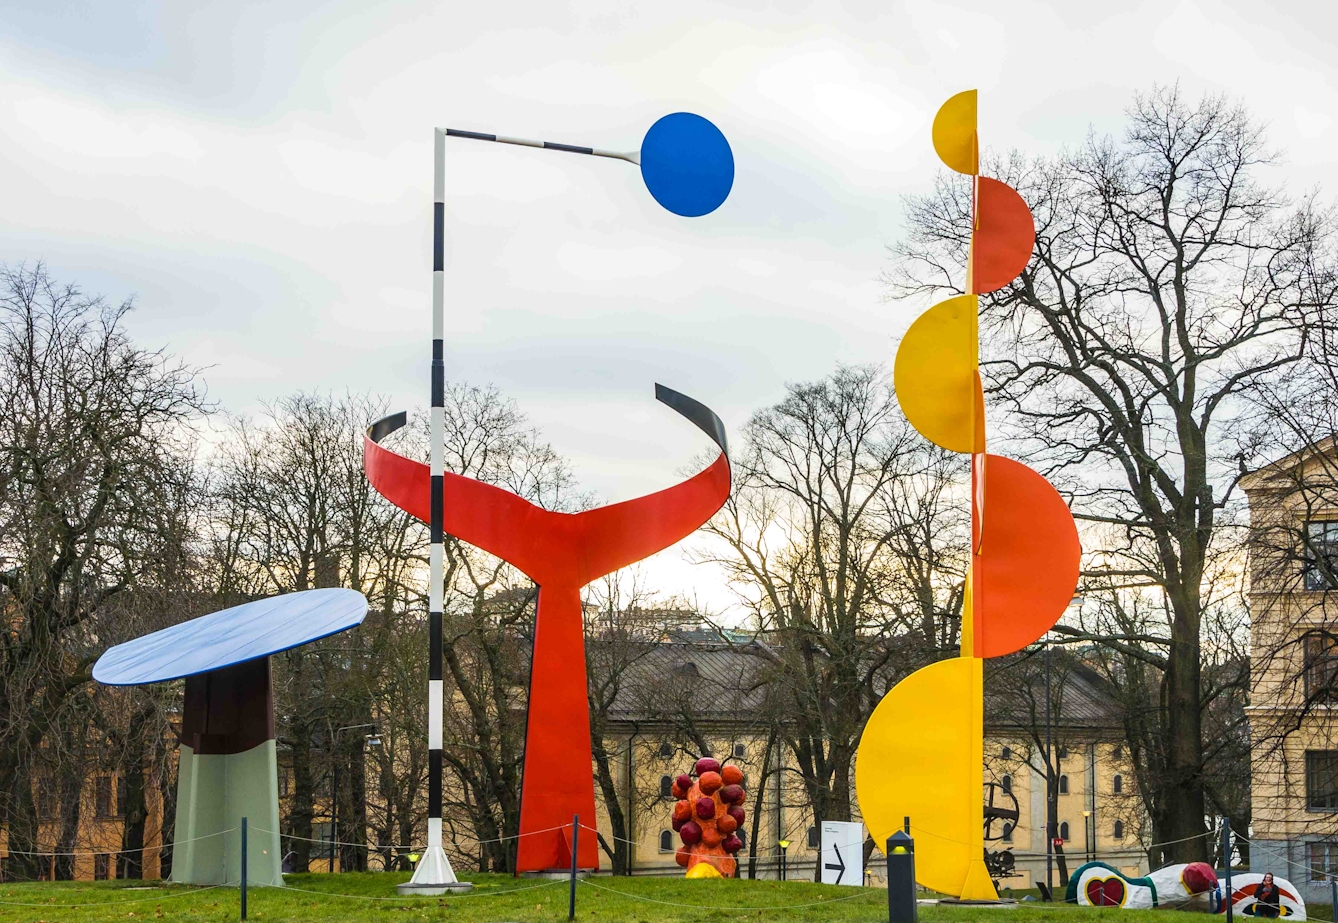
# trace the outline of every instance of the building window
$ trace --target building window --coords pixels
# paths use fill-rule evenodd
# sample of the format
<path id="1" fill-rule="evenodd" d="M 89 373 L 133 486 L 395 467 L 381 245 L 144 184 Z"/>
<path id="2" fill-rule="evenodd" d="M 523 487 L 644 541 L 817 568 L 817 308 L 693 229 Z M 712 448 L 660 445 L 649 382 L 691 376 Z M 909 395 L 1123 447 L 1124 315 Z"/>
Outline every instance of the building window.
<path id="1" fill-rule="evenodd" d="M 741 759 L 746 757 L 746 746 L 740 742 L 733 745 L 733 756 L 737 759 Z"/>
<path id="2" fill-rule="evenodd" d="M 286 770 L 280 770 L 278 777 L 278 793 L 280 797 L 288 797 L 290 793 L 290 778 Z"/>
<path id="3" fill-rule="evenodd" d="M 40 783 L 37 798 L 37 811 L 39 819 L 49 819 L 54 816 L 56 799 L 52 781 L 48 779 Z"/>
<path id="4" fill-rule="evenodd" d="M 661 743 L 658 753 L 661 758 L 672 758 L 674 750 L 673 746 L 670 742 L 666 741 Z"/>
<path id="5" fill-rule="evenodd" d="M 1069 786 L 1068 775 L 1060 775 L 1058 782 L 1058 794 L 1064 795 L 1069 793 Z"/>
<path id="6" fill-rule="evenodd" d="M 1310 881 L 1330 881 L 1338 877 L 1338 843 L 1328 842 L 1313 842 L 1308 844 L 1308 854 L 1310 871 L 1309 875 Z"/>
<path id="7" fill-rule="evenodd" d="M 1001 778 L 1001 788 L 1006 793 L 1012 793 L 1012 780 L 1011 775 L 1004 774 Z"/>
<path id="8" fill-rule="evenodd" d="M 1123 790 L 1123 782 L 1122 775 L 1116 774 L 1113 778 L 1113 794 L 1122 794 Z"/>
<path id="9" fill-rule="evenodd" d="M 95 780 L 95 815 L 101 818 L 110 817 L 112 813 L 112 779 L 107 776 L 98 776 Z"/>
<path id="10" fill-rule="evenodd" d="M 659 846 L 660 852 L 674 852 L 673 835 L 671 830 L 666 829 L 661 832 L 659 839 Z"/>
<path id="11" fill-rule="evenodd" d="M 739 839 L 741 844 L 741 848 L 746 848 L 747 843 L 746 840 L 746 835 L 742 828 L 736 830 L 735 834 Z"/>
<path id="12" fill-rule="evenodd" d="M 662 775 L 660 782 L 660 797 L 663 799 L 669 799 L 673 798 L 672 790 L 673 779 L 670 775 Z"/>
<path id="13" fill-rule="evenodd" d="M 1066 842 L 1069 840 L 1069 826 L 1068 822 L 1061 822 L 1059 826 L 1059 838 Z"/>
<path id="14" fill-rule="evenodd" d="M 1338 638 L 1326 632 L 1310 632 L 1304 636 L 1304 687 L 1307 700 L 1327 700 L 1338 687 Z"/>
<path id="15" fill-rule="evenodd" d="M 1124 837 L 1124 826 L 1122 821 L 1118 820 L 1114 822 L 1113 834 L 1114 838 L 1121 841 Z"/>
<path id="16" fill-rule="evenodd" d="M 1305 751 L 1307 808 L 1312 810 L 1338 811 L 1338 751 Z"/>
<path id="17" fill-rule="evenodd" d="M 117 778 L 116 791 L 116 799 L 114 810 L 116 816 L 124 816 L 128 800 L 126 777 L 122 776 Z"/>
<path id="18" fill-rule="evenodd" d="M 1112 755 L 1114 760 L 1122 760 L 1124 756 L 1123 750 L 1122 746 L 1116 746 L 1113 751 Z"/>
<path id="19" fill-rule="evenodd" d="M 1012 759 L 1012 752 L 1010 747 L 1004 746 L 1001 751 L 1001 760 L 1008 760 Z"/>
<path id="20" fill-rule="evenodd" d="M 1338 567 L 1338 521 L 1307 522 L 1306 537 L 1306 561 L 1304 573 L 1304 586 L 1306 590 L 1323 590 L 1334 585 L 1331 579 Z"/>
<path id="21" fill-rule="evenodd" d="M 1066 746 L 1060 745 L 1057 749 L 1057 758 L 1061 760 L 1068 758 L 1068 751 Z"/>
<path id="22" fill-rule="evenodd" d="M 809 826 L 807 830 L 807 835 L 806 840 L 808 848 L 816 850 L 819 846 L 819 834 L 817 826 Z"/>
<path id="23" fill-rule="evenodd" d="M 94 880 L 107 880 L 109 876 L 109 854 L 101 853 L 94 855 Z"/>
<path id="24" fill-rule="evenodd" d="M 1006 843 L 1013 843 L 1013 837 L 1014 825 L 1011 823 L 1006 823 L 1003 828 L 1002 835 L 1002 841 Z"/>

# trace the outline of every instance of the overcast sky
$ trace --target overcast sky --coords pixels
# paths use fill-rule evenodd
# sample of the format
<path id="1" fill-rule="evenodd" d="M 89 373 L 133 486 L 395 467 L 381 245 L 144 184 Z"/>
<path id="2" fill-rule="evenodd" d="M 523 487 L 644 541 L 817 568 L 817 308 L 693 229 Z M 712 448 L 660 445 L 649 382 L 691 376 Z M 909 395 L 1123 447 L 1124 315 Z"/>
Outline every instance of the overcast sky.
<path id="1" fill-rule="evenodd" d="M 652 398 L 658 380 L 714 407 L 735 436 L 751 410 L 781 397 L 785 382 L 819 378 L 839 363 L 889 361 L 895 341 L 920 307 L 883 303 L 877 277 L 901 225 L 900 196 L 928 189 L 938 168 L 928 129 L 938 103 L 961 89 L 979 87 L 983 144 L 1041 154 L 1079 143 L 1088 131 L 1118 131 L 1132 93 L 1176 80 L 1190 96 L 1223 91 L 1264 118 L 1287 163 L 1272 177 L 1298 192 L 1323 184 L 1335 161 L 1336 19 L 1333 3 L 835 2 L 818 3 L 586 2 L 115 3 L 6 0 L 0 7 L 0 262 L 46 260 L 55 276 L 116 299 L 135 295 L 134 334 L 206 369 L 211 396 L 239 413 L 299 389 L 375 390 L 405 409 L 426 406 L 430 326 L 431 127 L 438 125 L 631 150 L 657 117 L 690 109 L 715 121 L 733 145 L 737 178 L 729 201 L 707 218 L 679 219 L 657 207 L 628 163 L 464 141 L 448 145 L 446 241 L 446 357 L 448 378 L 495 384 L 516 400 L 572 464 L 582 486 L 611 501 L 666 487 L 706 440 Z M 706 602 L 724 603 L 721 588 L 670 551 L 654 571 L 668 592 L 699 587 Z"/>

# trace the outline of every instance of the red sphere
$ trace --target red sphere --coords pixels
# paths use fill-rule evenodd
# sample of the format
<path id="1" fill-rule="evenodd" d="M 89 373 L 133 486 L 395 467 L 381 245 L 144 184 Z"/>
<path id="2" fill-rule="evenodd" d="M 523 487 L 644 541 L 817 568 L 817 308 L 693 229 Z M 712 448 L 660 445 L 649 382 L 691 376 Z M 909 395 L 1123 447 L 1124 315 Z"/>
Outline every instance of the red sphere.
<path id="1" fill-rule="evenodd" d="M 739 826 L 743 825 L 746 815 L 744 809 L 737 805 L 732 805 L 727 809 L 726 813 L 733 818 Z"/>
<path id="2" fill-rule="evenodd" d="M 742 840 L 735 834 L 731 834 L 722 841 L 721 845 L 724 850 L 731 855 L 736 853 L 742 848 L 743 844 Z"/>
<path id="3" fill-rule="evenodd" d="M 692 787 L 693 783 L 692 778 L 687 774 L 681 774 L 675 779 L 675 784 L 683 791 L 684 795 L 679 797 L 685 797 Z"/>
<path id="4" fill-rule="evenodd" d="M 698 780 L 698 785 L 701 792 L 705 795 L 711 795 L 721 788 L 722 783 L 722 776 L 717 772 L 706 772 L 701 774 Z"/>
<path id="5" fill-rule="evenodd" d="M 720 790 L 719 795 L 722 801 L 727 804 L 734 805 L 741 804 L 745 798 L 745 794 L 744 789 L 739 785 L 733 784 L 726 786 Z"/>
<path id="6" fill-rule="evenodd" d="M 705 820 L 709 820 L 715 817 L 716 804 L 713 798 L 701 798 L 697 800 L 695 807 L 695 812 L 698 818 Z"/>
<path id="7" fill-rule="evenodd" d="M 671 820 L 671 826 L 674 832 L 678 832 L 681 828 L 687 821 L 675 818 Z"/>
<path id="8" fill-rule="evenodd" d="M 702 828 L 696 821 L 688 821 L 681 826 L 678 832 L 681 840 L 686 846 L 692 846 L 700 842 L 702 834 Z"/>
<path id="9" fill-rule="evenodd" d="M 677 864 L 682 867 L 687 867 L 689 860 L 689 855 L 686 845 L 678 848 L 675 858 Z"/>
<path id="10" fill-rule="evenodd" d="M 704 774 L 710 772 L 718 773 L 721 769 L 721 765 L 719 761 L 709 757 L 703 757 L 697 761 L 694 767 L 694 771 L 699 777 Z"/>

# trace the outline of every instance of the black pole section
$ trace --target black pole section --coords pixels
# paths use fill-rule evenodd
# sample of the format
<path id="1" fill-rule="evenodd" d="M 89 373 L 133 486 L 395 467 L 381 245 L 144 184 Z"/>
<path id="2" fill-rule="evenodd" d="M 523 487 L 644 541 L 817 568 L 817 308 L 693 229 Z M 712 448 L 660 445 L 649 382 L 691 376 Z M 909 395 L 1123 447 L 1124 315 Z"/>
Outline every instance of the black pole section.
<path id="1" fill-rule="evenodd" d="M 887 839 L 885 853 L 887 863 L 888 923 L 916 923 L 918 911 L 915 894 L 914 841 L 907 833 L 898 831 Z"/>
<path id="2" fill-rule="evenodd" d="M 1231 873 L 1231 852 L 1232 846 L 1230 822 L 1229 818 L 1223 818 L 1222 851 L 1225 880 L 1224 894 L 1226 919 L 1228 923 L 1233 923 L 1233 905 L 1231 898 L 1233 891 Z"/>
<path id="3" fill-rule="evenodd" d="M 248 832 L 248 818 L 244 816 L 241 820 L 240 880 L 240 920 L 247 921 L 247 854 Z"/>
<path id="4" fill-rule="evenodd" d="M 575 917 L 578 855 L 579 815 L 574 815 L 572 823 L 570 888 L 569 893 L 569 921 L 574 921 Z"/>
<path id="5" fill-rule="evenodd" d="M 338 803 L 338 771 L 339 767 L 337 747 L 332 752 L 333 761 L 332 782 L 331 815 L 332 813 L 330 844 L 329 872 L 333 874 L 335 865 L 335 855 L 337 851 L 337 829 L 338 819 L 337 815 Z M 338 730 L 334 733 L 337 740 Z"/>
<path id="6" fill-rule="evenodd" d="M 1045 641 L 1044 654 L 1045 680 L 1045 725 L 1046 741 L 1045 746 L 1046 780 L 1046 890 L 1052 893 L 1053 888 L 1054 840 L 1056 836 L 1053 786 L 1054 779 L 1052 756 L 1051 693 L 1051 646 Z"/>
<path id="7" fill-rule="evenodd" d="M 1330 878 L 1331 892 L 1331 918 L 1334 914 L 1334 908 L 1338 908 L 1338 878 Z"/>

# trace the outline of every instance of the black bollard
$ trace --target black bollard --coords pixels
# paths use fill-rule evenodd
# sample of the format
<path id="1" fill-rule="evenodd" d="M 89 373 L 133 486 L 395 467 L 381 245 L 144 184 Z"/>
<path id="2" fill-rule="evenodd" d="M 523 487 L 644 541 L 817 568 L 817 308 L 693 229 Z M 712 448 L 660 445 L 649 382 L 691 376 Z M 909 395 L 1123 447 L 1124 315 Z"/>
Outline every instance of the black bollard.
<path id="1" fill-rule="evenodd" d="M 916 923 L 918 908 L 916 900 L 916 886 L 914 860 L 914 840 L 904 832 L 898 831 L 888 838 L 885 852 L 887 864 L 888 912 L 889 923 Z"/>

